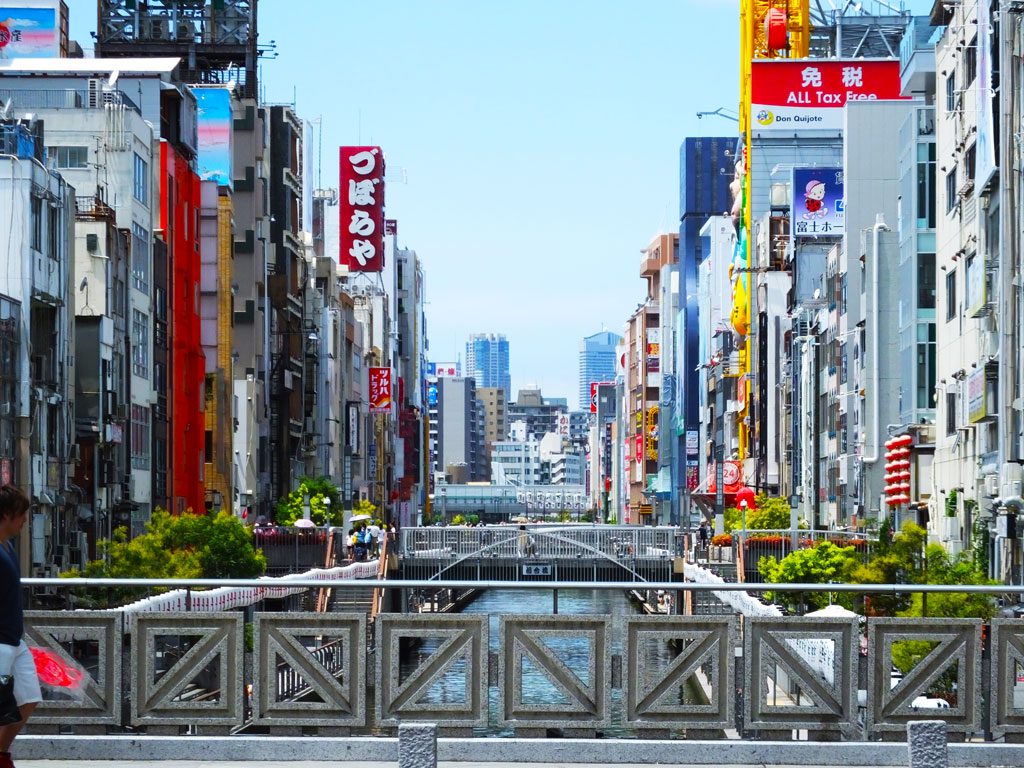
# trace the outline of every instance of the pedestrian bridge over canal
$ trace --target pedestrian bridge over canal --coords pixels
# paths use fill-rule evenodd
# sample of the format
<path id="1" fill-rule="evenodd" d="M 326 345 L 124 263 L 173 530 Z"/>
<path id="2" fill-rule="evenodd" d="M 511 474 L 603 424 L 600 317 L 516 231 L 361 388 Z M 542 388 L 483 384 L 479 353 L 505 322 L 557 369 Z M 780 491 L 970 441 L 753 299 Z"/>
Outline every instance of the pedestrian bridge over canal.
<path id="1" fill-rule="evenodd" d="M 681 574 L 682 539 L 677 527 L 533 524 L 520 527 L 513 525 L 474 527 L 428 527 L 404 529 L 398 533 L 398 579 L 445 579 L 489 581 L 515 581 L 520 580 L 582 582 L 618 581 L 623 582 L 671 581 L 674 573 Z"/>

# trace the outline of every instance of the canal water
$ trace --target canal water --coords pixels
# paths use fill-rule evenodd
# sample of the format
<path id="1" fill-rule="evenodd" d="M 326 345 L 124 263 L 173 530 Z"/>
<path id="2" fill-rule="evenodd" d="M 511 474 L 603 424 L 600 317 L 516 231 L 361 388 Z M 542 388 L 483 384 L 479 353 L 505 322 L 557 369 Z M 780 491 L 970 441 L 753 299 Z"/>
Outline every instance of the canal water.
<path id="1" fill-rule="evenodd" d="M 461 614 L 489 615 L 489 651 L 497 653 L 500 648 L 499 622 L 502 615 L 552 615 L 553 596 L 551 591 L 521 590 L 485 590 L 462 609 Z M 609 637 L 612 654 L 622 654 L 625 634 L 625 617 L 642 612 L 622 591 L 573 589 L 558 591 L 558 615 L 610 615 L 612 619 Z M 542 671 L 524 660 L 522 679 L 522 704 L 529 705 L 567 703 L 563 694 Z M 549 638 L 543 642 L 584 684 L 589 684 L 588 643 L 583 636 L 576 638 Z M 457 666 L 423 698 L 431 703 L 462 703 L 465 699 L 464 669 Z M 403 679 L 424 661 L 439 645 L 433 638 L 425 638 L 423 643 L 403 654 L 401 675 Z M 480 736 L 511 736 L 513 731 L 497 728 L 500 709 L 500 692 L 496 686 L 489 688 L 489 728 L 477 730 Z M 627 737 L 633 734 L 617 725 L 623 722 L 622 690 L 611 690 L 611 719 L 613 726 L 603 730 L 608 737 Z M 676 653 L 665 643 L 658 643 L 644 650 L 649 663 L 668 664 Z"/>

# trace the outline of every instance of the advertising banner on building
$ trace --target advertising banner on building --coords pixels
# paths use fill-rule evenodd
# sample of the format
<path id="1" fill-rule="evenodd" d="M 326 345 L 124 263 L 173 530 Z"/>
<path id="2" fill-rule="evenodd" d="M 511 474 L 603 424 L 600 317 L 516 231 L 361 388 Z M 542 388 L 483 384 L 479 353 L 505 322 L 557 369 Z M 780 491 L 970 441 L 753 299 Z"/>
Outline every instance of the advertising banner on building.
<path id="1" fill-rule="evenodd" d="M 360 421 L 359 404 L 355 402 L 349 402 L 346 406 L 346 414 L 347 444 L 352 455 L 358 455 L 360 451 Z"/>
<path id="2" fill-rule="evenodd" d="M 636 435 L 635 440 L 634 459 L 637 464 L 642 464 L 643 460 L 644 444 L 644 435 Z"/>
<path id="3" fill-rule="evenodd" d="M 383 152 L 378 146 L 340 147 L 339 207 L 340 213 L 340 262 L 352 272 L 382 272 L 384 264 L 384 184 L 385 164 Z"/>
<path id="4" fill-rule="evenodd" d="M 222 186 L 232 187 L 232 159 L 233 155 L 231 93 L 226 87 L 193 87 L 192 91 L 197 101 L 198 115 L 198 140 L 199 148 L 197 163 L 199 175 L 202 180 L 211 180 Z"/>
<path id="5" fill-rule="evenodd" d="M 902 99 L 899 62 L 895 59 L 816 60 L 757 60 L 752 62 L 751 77 L 751 127 L 754 135 L 783 131 L 791 132 L 810 129 L 843 130 L 843 108 L 849 100 Z"/>
<path id="6" fill-rule="evenodd" d="M 793 168 L 792 185 L 793 194 L 791 214 L 791 231 L 794 238 L 825 236 L 842 236 L 845 232 L 844 174 L 842 168 Z"/>
<path id="7" fill-rule="evenodd" d="M 987 400 L 986 373 L 983 367 L 971 373 L 967 378 L 967 397 L 968 419 L 969 423 L 977 423 L 987 417 Z"/>
<path id="8" fill-rule="evenodd" d="M 457 363 L 427 363 L 427 372 L 428 376 L 441 377 L 457 377 L 461 375 L 461 366 Z"/>
<path id="9" fill-rule="evenodd" d="M 387 413 L 391 411 L 392 401 L 392 370 L 388 367 L 369 367 L 369 413 Z"/>
<path id="10" fill-rule="evenodd" d="M 646 370 L 649 372 L 659 372 L 661 351 L 660 346 L 661 336 L 660 329 L 656 328 L 646 330 Z"/>
<path id="11" fill-rule="evenodd" d="M 59 0 L 49 2 L 17 3 L 6 4 L 0 1 L 0 60 L 7 60 L 17 58 L 56 58 L 61 56 L 61 24 Z"/>
<path id="12" fill-rule="evenodd" d="M 995 144 L 995 135 L 993 117 L 992 65 L 991 46 L 991 0 L 978 0 L 977 9 L 977 72 L 975 81 L 977 112 L 977 129 L 974 191 L 976 196 L 981 194 L 996 171 Z"/>

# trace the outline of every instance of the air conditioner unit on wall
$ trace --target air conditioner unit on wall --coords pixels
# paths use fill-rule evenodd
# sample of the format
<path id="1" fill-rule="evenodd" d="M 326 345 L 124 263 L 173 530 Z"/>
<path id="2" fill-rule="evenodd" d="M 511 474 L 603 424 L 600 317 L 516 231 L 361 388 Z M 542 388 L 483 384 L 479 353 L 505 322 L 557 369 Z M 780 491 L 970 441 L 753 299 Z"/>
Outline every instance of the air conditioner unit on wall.
<path id="1" fill-rule="evenodd" d="M 999 488 L 999 478 L 997 474 L 990 474 L 985 476 L 984 481 L 984 490 L 986 495 L 990 497 L 994 497 L 998 496 Z"/>

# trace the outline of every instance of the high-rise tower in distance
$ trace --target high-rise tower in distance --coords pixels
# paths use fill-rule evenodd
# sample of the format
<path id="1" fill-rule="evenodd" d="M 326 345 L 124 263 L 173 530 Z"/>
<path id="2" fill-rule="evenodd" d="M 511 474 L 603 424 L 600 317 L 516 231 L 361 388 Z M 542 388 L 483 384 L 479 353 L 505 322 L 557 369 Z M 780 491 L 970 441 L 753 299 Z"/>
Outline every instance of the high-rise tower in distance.
<path id="1" fill-rule="evenodd" d="M 474 378 L 477 388 L 497 387 L 504 390 L 506 403 L 510 400 L 511 388 L 509 361 L 509 343 L 503 334 L 472 334 L 466 345 L 466 353 L 465 376 Z"/>
<path id="2" fill-rule="evenodd" d="M 591 384 L 595 382 L 614 382 L 616 366 L 616 345 L 622 342 L 621 336 L 608 331 L 604 331 L 584 338 L 580 343 L 579 362 L 579 408 L 587 412 L 590 407 Z"/>

